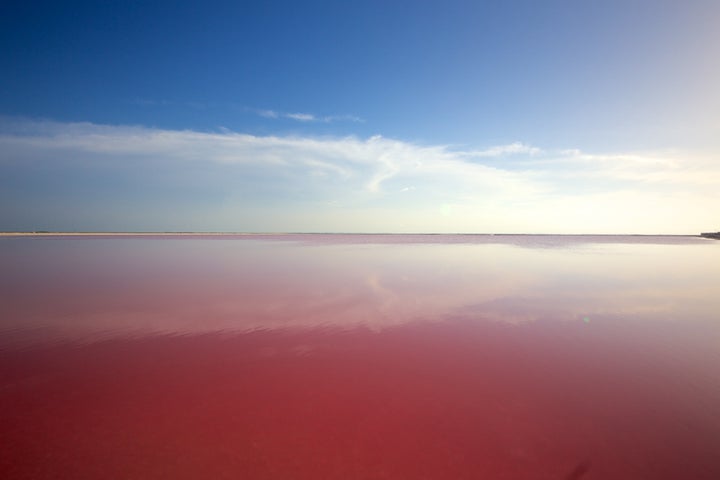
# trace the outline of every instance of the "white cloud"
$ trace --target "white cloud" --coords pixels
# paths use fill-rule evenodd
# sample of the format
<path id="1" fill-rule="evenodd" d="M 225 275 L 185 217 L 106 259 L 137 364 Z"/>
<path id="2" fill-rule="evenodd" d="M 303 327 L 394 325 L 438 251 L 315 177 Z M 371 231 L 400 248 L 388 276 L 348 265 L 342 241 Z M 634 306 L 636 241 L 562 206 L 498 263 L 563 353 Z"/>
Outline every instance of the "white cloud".
<path id="1" fill-rule="evenodd" d="M 328 123 L 339 121 L 346 121 L 350 122 L 363 123 L 364 121 L 363 119 L 357 116 L 351 115 L 332 115 L 328 116 L 322 117 L 322 121 Z"/>
<path id="2" fill-rule="evenodd" d="M 324 123 L 343 122 L 363 122 L 364 120 L 359 117 L 352 115 L 338 115 L 318 116 L 310 113 L 302 112 L 287 112 L 265 109 L 249 109 L 258 115 L 270 119 L 288 119 L 303 122 L 320 122 Z"/>
<path id="3" fill-rule="evenodd" d="M 317 120 L 316 119 L 315 115 L 304 113 L 288 113 L 283 115 L 286 119 L 287 118 L 304 122 L 313 121 Z"/>
<path id="4" fill-rule="evenodd" d="M 516 142 L 511 144 L 495 146 L 482 150 L 478 150 L 462 152 L 457 152 L 466 157 L 472 158 L 475 157 L 481 158 L 485 157 L 497 157 L 501 156 L 522 154 L 527 155 L 537 155 L 543 153 L 541 149 L 539 148 L 524 144 L 520 142 Z"/>
<path id="5" fill-rule="evenodd" d="M 257 113 L 261 116 L 267 118 L 278 118 L 279 116 L 280 115 L 276 112 L 272 110 L 258 110 Z"/>
<path id="6" fill-rule="evenodd" d="M 72 175 L 92 170 L 94 181 L 111 182 L 113 178 L 125 179 L 127 195 L 143 194 L 151 199 L 145 208 L 157 218 L 170 218 L 160 207 L 153 211 L 152 197 L 173 194 L 216 229 L 238 229 L 226 223 L 234 218 L 243 229 L 278 230 L 408 231 L 553 232 L 582 232 L 688 233 L 715 228 L 717 217 L 708 206 L 719 201 L 720 166 L 711 155 L 639 153 L 591 154 L 577 150 L 549 151 L 518 142 L 463 152 L 444 145 L 420 145 L 379 136 L 363 139 L 354 137 L 326 138 L 291 136 L 257 136 L 229 131 L 205 132 L 83 123 L 23 122 L 0 120 L 0 172 L 14 170 L 19 191 L 36 183 L 37 172 L 54 172 L 46 193 L 57 200 L 76 195 Z M 3 195 L 2 201 L 19 205 L 30 200 L 19 193 Z M 197 192 L 201 200 L 189 200 L 186 191 Z M 12 215 L 13 208 L 5 207 L 4 216 Z"/>
<path id="7" fill-rule="evenodd" d="M 608 181 L 629 184 L 634 184 L 636 188 L 652 185 L 658 188 L 674 186 L 679 188 L 684 187 L 697 189 L 717 186 L 720 182 L 720 168 L 717 155 L 701 152 L 660 152 L 593 154 L 584 152 L 578 149 L 561 150 L 555 155 L 529 159 L 523 163 L 525 169 L 541 175 L 551 174 L 555 181 L 580 182 L 586 184 L 591 182 Z"/>

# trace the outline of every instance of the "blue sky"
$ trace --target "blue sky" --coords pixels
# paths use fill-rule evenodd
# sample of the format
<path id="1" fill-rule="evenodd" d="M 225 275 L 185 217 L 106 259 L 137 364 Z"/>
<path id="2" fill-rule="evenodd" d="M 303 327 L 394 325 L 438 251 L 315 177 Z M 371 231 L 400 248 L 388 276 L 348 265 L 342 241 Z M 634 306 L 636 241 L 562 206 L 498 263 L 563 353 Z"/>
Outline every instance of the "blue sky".
<path id="1" fill-rule="evenodd" d="M 720 3 L 708 1 L 617 1 L 281 2 L 8 2 L 0 22 L 0 230 L 424 231 L 429 232 L 688 233 L 720 227 L 714 209 L 720 177 L 720 51 Z"/>

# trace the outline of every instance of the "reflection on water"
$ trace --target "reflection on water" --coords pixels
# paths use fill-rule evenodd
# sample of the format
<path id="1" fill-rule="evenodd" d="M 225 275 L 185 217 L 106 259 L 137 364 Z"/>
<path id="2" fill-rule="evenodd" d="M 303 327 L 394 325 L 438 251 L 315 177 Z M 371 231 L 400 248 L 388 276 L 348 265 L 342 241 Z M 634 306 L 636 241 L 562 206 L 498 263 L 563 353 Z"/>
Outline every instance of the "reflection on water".
<path id="1" fill-rule="evenodd" d="M 613 318 L 655 321 L 693 321 L 717 319 L 720 285 L 720 243 L 691 237 L 655 237 L 643 244 L 635 237 L 595 237 L 604 243 L 589 243 L 586 237 L 528 237 L 527 245 L 518 246 L 524 236 L 427 236 L 432 243 L 421 244 L 415 235 L 403 244 L 393 236 L 281 236 L 259 241 L 250 236 L 231 239 L 132 239 L 58 238 L 0 239 L 3 330 L 45 330 L 47 334 L 75 339 L 106 335 L 141 335 L 149 332 L 183 334 L 297 326 L 368 326 L 374 329 L 420 320 L 439 321 L 459 317 L 517 323 L 541 320 L 549 321 Z M 483 242 L 469 243 L 471 238 L 481 238 Z"/>
<path id="2" fill-rule="evenodd" d="M 354 236 L 214 237 L 210 238 L 0 238 L 0 418 L 6 446 L 0 452 L 0 475 L 9 478 L 380 478 L 637 479 L 720 479 L 720 243 L 688 237 Z"/>

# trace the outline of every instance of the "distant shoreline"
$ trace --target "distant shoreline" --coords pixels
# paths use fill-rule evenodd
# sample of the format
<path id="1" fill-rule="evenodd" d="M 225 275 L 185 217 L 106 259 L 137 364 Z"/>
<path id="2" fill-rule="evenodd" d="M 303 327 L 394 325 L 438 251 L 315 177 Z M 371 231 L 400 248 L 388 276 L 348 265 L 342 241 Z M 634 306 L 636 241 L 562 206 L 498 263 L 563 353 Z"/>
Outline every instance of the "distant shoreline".
<path id="1" fill-rule="evenodd" d="M 0 237 L 57 237 L 61 236 L 92 237 L 106 237 L 111 236 L 124 237 L 131 236 L 135 237 L 140 236 L 246 236 L 269 235 L 290 235 L 286 233 L 265 233 L 223 232 L 0 232 Z"/>
<path id="2" fill-rule="evenodd" d="M 255 233 L 233 232 L 46 232 L 0 232 L 0 236 L 172 236 L 195 235 L 283 235 L 283 233 Z"/>
<path id="3" fill-rule="evenodd" d="M 0 232 L 0 237 L 41 237 L 64 236 L 273 236 L 296 235 L 329 235 L 388 236 L 406 235 L 421 236 L 436 236 L 449 235 L 458 236 L 462 235 L 469 236 L 589 236 L 617 237 L 624 236 L 655 237 L 659 236 L 670 237 L 700 237 L 700 234 L 635 234 L 631 233 L 623 234 L 599 234 L 595 233 L 573 234 L 538 233 L 373 233 L 327 232 L 59 232 L 40 231 L 36 232 Z"/>

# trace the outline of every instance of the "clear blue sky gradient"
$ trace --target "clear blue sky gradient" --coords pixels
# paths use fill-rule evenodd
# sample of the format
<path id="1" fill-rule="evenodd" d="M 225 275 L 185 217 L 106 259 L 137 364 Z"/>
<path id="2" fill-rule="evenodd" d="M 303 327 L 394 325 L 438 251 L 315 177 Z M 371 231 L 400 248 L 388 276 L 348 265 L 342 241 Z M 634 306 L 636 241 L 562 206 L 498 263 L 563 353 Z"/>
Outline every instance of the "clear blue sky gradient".
<path id="1" fill-rule="evenodd" d="M 254 196 L 243 183 L 243 203 L 226 203 L 234 188 L 215 178 L 194 190 L 185 188 L 191 173 L 186 164 L 159 167 L 140 162 L 130 169 L 112 173 L 112 167 L 72 163 L 74 153 L 56 143 L 74 124 L 87 124 L 83 139 L 102 126 L 116 127 L 115 137 L 131 125 L 147 132 L 239 133 L 258 138 L 357 139 L 361 144 L 376 134 L 414 148 L 444 148 L 459 162 L 458 151 L 475 151 L 516 143 L 539 148 L 546 166 L 576 148 L 578 156 L 647 156 L 688 174 L 681 185 L 658 187 L 651 195 L 681 195 L 689 208 L 717 198 L 692 184 L 696 179 L 716 177 L 715 162 L 720 146 L 720 28 L 720 3 L 711 1 L 424 1 L 121 2 L 5 2 L 0 17 L 0 132 L 15 146 L 20 137 L 51 135 L 55 144 L 6 148 L 0 159 L 1 189 L 0 228 L 117 229 L 149 228 L 163 216 L 170 189 L 143 187 L 140 177 L 178 176 L 176 199 L 194 215 L 214 215 L 221 206 L 225 213 L 210 222 L 179 221 L 156 224 L 160 228 L 243 230 L 304 228 L 275 212 L 277 221 L 230 221 L 234 207 L 242 218 L 254 206 L 265 208 L 268 196 L 274 198 L 280 209 L 315 208 L 285 194 L 298 184 L 265 171 Z M 393 230 L 392 218 L 374 224 L 372 211 L 415 212 L 419 218 L 406 229 L 435 231 L 524 230 L 521 213 L 511 225 L 491 219 L 462 223 L 476 200 L 447 199 L 437 192 L 456 190 L 455 179 L 431 189 L 455 222 L 441 225 L 423 222 L 413 203 L 385 198 L 370 175 L 368 182 L 358 181 L 377 197 L 354 198 L 349 215 L 358 215 L 358 231 Z M 622 182 L 642 182 L 639 190 L 650 192 L 638 172 L 636 179 L 609 177 L 578 186 L 578 181 L 543 183 L 544 200 L 584 191 L 615 192 Z M 554 167 L 527 166 L 521 158 L 490 154 L 475 156 L 473 162 L 510 172 L 530 171 L 524 181 L 558 172 Z M 621 231 L 635 224 L 627 222 L 577 223 L 577 231 Z M 336 206 L 345 197 L 320 185 L 310 196 Z M 662 225 L 659 211 L 651 211 L 652 223 L 636 224 L 639 231 L 654 231 Z M 156 217 L 122 208 L 123 201 L 156 209 Z M 329 218 L 308 229 L 348 229 Z M 76 213 L 63 222 L 54 210 L 59 202 Z M 698 227 L 711 219 L 710 214 L 668 231 Z M 393 163 L 390 175 L 395 177 L 407 171 Z M 103 205 L 105 209 L 92 213 L 87 204 Z M 566 231 L 557 219 L 550 231 Z M 114 165 L 124 153 L 114 152 Z M 242 178 L 257 174 L 242 170 Z M 410 183 L 398 189 L 420 188 Z"/>

